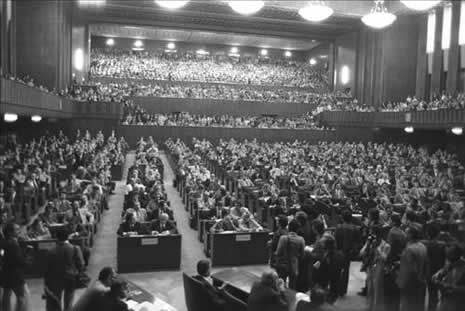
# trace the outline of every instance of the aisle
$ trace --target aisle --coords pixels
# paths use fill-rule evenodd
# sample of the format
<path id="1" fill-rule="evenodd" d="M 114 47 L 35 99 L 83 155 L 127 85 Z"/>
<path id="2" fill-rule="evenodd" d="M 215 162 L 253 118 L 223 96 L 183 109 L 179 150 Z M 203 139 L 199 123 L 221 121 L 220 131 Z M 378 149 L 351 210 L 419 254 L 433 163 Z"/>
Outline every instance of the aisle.
<path id="1" fill-rule="evenodd" d="M 197 232 L 188 226 L 188 214 L 185 210 L 180 196 L 176 188 L 173 187 L 173 182 L 174 174 L 166 155 L 162 151 L 160 157 L 164 166 L 164 184 L 168 199 L 173 210 L 178 230 L 182 237 L 181 269 L 178 271 L 167 271 L 138 273 L 124 274 L 125 277 L 142 287 L 151 292 L 156 296 L 173 306 L 179 311 L 186 311 L 182 275 L 182 271 L 191 274 L 195 274 L 196 270 L 196 264 L 198 260 L 206 258 L 202 251 L 203 245 L 197 240 Z"/>

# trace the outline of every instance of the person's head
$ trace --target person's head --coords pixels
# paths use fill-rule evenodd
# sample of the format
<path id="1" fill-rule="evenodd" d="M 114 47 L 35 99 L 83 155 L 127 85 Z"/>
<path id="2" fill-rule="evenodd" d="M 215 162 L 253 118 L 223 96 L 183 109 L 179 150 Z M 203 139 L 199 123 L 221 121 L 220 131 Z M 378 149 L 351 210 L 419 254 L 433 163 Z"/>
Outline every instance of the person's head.
<path id="1" fill-rule="evenodd" d="M 335 249 L 336 243 L 335 239 L 331 236 L 326 236 L 324 239 L 324 246 L 328 252 L 333 252 Z"/>
<path id="2" fill-rule="evenodd" d="M 458 261 L 464 254 L 463 250 L 458 243 L 453 243 L 446 248 L 446 257 L 447 259 L 450 263 L 454 263 Z"/>
<path id="3" fill-rule="evenodd" d="M 288 224 L 288 220 L 287 216 L 283 215 L 279 215 L 277 218 L 277 221 L 279 228 L 284 229 L 286 228 Z"/>
<path id="4" fill-rule="evenodd" d="M 110 287 L 112 284 L 114 280 L 115 274 L 116 276 L 115 270 L 111 267 L 105 267 L 99 272 L 98 279 L 101 283 L 107 287 Z"/>
<path id="5" fill-rule="evenodd" d="M 135 217 L 133 213 L 127 213 L 125 217 L 125 222 L 130 224 L 134 224 L 136 222 Z"/>
<path id="6" fill-rule="evenodd" d="M 406 213 L 406 220 L 411 223 L 416 221 L 416 215 L 415 211 L 411 210 L 408 210 Z"/>
<path id="7" fill-rule="evenodd" d="M 324 223 L 322 221 L 318 220 L 314 220 L 312 223 L 312 229 L 315 233 L 319 235 L 323 235 L 324 231 Z"/>
<path id="8" fill-rule="evenodd" d="M 1 210 L 0 213 L 0 224 L 6 224 L 8 221 L 8 211 L 6 210 Z"/>
<path id="9" fill-rule="evenodd" d="M 160 222 L 164 224 L 168 222 L 169 218 L 169 217 L 167 213 L 163 213 L 159 216 Z"/>
<path id="10" fill-rule="evenodd" d="M 210 261 L 208 260 L 199 260 L 197 264 L 197 272 L 200 276 L 207 277 L 210 275 Z"/>
<path id="11" fill-rule="evenodd" d="M 352 221 L 352 212 L 349 210 L 347 209 L 343 211 L 342 216 L 344 222 L 347 223 L 351 223 Z"/>
<path id="12" fill-rule="evenodd" d="M 321 288 L 315 288 L 311 290 L 311 302 L 319 305 L 325 303 L 326 299 L 326 295 L 327 295 L 325 290 Z"/>
<path id="13" fill-rule="evenodd" d="M 379 209 L 375 208 L 370 208 L 368 212 L 368 217 L 371 222 L 378 222 L 380 217 L 380 213 Z"/>
<path id="14" fill-rule="evenodd" d="M 307 224 L 308 220 L 308 216 L 305 212 L 301 211 L 299 211 L 295 214 L 295 218 L 301 226 L 305 226 Z"/>
<path id="15" fill-rule="evenodd" d="M 115 298 L 122 299 L 126 298 L 127 294 L 127 284 L 125 281 L 121 280 L 114 280 L 116 281 L 112 282 L 109 295 Z"/>
<path id="16" fill-rule="evenodd" d="M 63 242 L 67 240 L 68 240 L 69 234 L 68 228 L 66 226 L 62 226 L 58 228 L 56 232 L 56 237 L 58 241 Z"/>
<path id="17" fill-rule="evenodd" d="M 413 242 L 420 240 L 422 236 L 422 230 L 421 225 L 415 224 L 410 224 L 406 231 L 407 239 L 408 241 Z"/>
<path id="18" fill-rule="evenodd" d="M 393 226 L 398 227 L 402 226 L 401 225 L 401 218 L 399 214 L 395 213 L 391 215 L 391 219 Z"/>
<path id="19" fill-rule="evenodd" d="M 300 226 L 297 220 L 295 219 L 294 219 L 290 221 L 288 225 L 288 230 L 289 232 L 293 232 L 295 233 L 299 230 Z"/>
<path id="20" fill-rule="evenodd" d="M 262 276 L 260 281 L 262 285 L 267 286 L 265 287 L 275 288 L 277 287 L 278 275 L 274 271 L 272 272 L 263 272 Z"/>
<path id="21" fill-rule="evenodd" d="M 60 200 L 66 200 L 66 194 L 63 190 L 61 193 L 60 191 Z"/>
<path id="22" fill-rule="evenodd" d="M 427 226 L 426 231 L 428 238 L 432 240 L 436 239 L 439 236 L 440 232 L 440 228 L 438 224 L 436 223 L 432 223 Z"/>
<path id="23" fill-rule="evenodd" d="M 8 222 L 3 231 L 5 238 L 17 238 L 20 232 L 20 226 L 13 222 Z"/>

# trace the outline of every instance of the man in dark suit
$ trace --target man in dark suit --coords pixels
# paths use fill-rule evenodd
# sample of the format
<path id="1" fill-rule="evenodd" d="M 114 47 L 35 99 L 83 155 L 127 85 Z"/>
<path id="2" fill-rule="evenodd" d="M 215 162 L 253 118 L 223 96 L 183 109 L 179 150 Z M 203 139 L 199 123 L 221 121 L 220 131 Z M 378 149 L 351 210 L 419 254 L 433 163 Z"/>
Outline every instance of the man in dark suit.
<path id="1" fill-rule="evenodd" d="M 75 280 L 78 273 L 84 269 L 84 262 L 81 250 L 78 246 L 72 245 L 68 240 L 68 231 L 65 226 L 57 231 L 57 244 L 48 253 L 44 278 L 46 302 L 46 311 L 53 311 L 69 310 L 73 302 L 74 294 L 76 287 Z M 62 306 L 62 297 L 64 293 L 64 300 Z"/>
<path id="2" fill-rule="evenodd" d="M 221 211 L 222 217 L 222 219 L 218 221 L 211 227 L 210 231 L 213 232 L 234 231 L 238 231 L 238 224 L 236 220 L 232 220 L 234 219 L 229 215 L 229 211 L 225 209 Z"/>
<path id="3" fill-rule="evenodd" d="M 128 232 L 135 232 L 140 233 L 141 229 L 141 227 L 140 223 L 136 221 L 134 215 L 131 213 L 127 213 L 125 217 L 125 221 L 120 224 L 117 234 L 121 236 L 125 233 Z"/>
<path id="4" fill-rule="evenodd" d="M 262 274 L 261 280 L 253 284 L 248 300 L 247 307 L 247 311 L 261 311 L 265 310 L 270 311 L 283 311 L 288 309 L 287 301 L 286 301 L 284 293 L 284 281 L 278 278 L 278 275 L 274 272 L 266 272 Z"/>
<path id="5" fill-rule="evenodd" d="M 349 279 L 350 265 L 351 260 L 355 259 L 361 247 L 361 231 L 360 227 L 352 223 L 352 212 L 349 210 L 345 210 L 342 215 L 343 219 L 343 223 L 336 226 L 335 235 L 337 249 L 342 252 L 344 256 L 341 277 L 341 282 L 340 295 L 344 296 L 347 292 Z"/>
<path id="6" fill-rule="evenodd" d="M 276 231 L 273 233 L 273 237 L 271 241 L 267 242 L 269 243 L 270 254 L 271 260 L 271 264 L 273 267 L 276 263 L 276 260 L 275 253 L 277 249 L 279 240 L 281 236 L 289 234 L 286 228 L 288 224 L 288 220 L 287 216 L 283 215 L 281 215 L 277 217 L 276 222 L 278 227 Z"/>
<path id="7" fill-rule="evenodd" d="M 109 292 L 103 295 L 100 305 L 99 311 L 129 311 L 128 307 L 124 300 L 126 298 L 127 284 L 126 282 L 119 280 L 114 281 Z"/>
<path id="8" fill-rule="evenodd" d="M 172 234 L 176 234 L 177 233 L 177 229 L 175 225 L 172 221 L 169 220 L 169 218 L 168 214 L 164 213 L 162 213 L 159 218 L 159 219 L 153 222 L 151 227 L 152 231 L 155 231 L 161 234 L 162 233 L 166 234 L 167 233 Z"/>
<path id="9" fill-rule="evenodd" d="M 10 301 L 11 292 L 15 294 L 17 301 L 16 310 L 22 311 L 27 309 L 28 302 L 27 289 L 24 272 L 26 265 L 26 260 L 22 250 L 18 242 L 18 235 L 20 231 L 20 227 L 16 224 L 12 223 L 8 223 L 3 230 L 5 240 L 1 242 L 0 249 L 4 250 L 2 273 L 2 284 L 4 291 L 3 299 L 1 309 L 6 311 L 11 310 Z"/>
<path id="10" fill-rule="evenodd" d="M 311 291 L 311 302 L 302 301 L 298 302 L 296 309 L 296 311 L 335 311 L 338 309 L 333 305 L 332 305 L 326 302 L 326 293 L 323 289 L 319 288 L 316 288 Z"/>
<path id="11" fill-rule="evenodd" d="M 204 285 L 203 286 L 206 292 L 215 306 L 216 306 L 216 310 L 224 310 L 226 303 L 222 297 L 221 293 L 224 289 L 227 283 L 219 284 L 215 283 L 210 276 L 210 262 L 207 260 L 200 260 L 197 264 L 197 275 L 192 277 Z"/>

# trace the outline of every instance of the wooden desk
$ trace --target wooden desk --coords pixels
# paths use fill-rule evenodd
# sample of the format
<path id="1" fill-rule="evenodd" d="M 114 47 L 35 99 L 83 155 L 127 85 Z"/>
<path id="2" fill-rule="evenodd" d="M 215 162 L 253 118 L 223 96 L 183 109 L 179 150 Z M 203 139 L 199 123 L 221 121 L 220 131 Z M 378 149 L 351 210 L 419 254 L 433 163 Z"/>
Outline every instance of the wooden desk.
<path id="1" fill-rule="evenodd" d="M 122 273 L 139 272 L 152 271 L 168 269 L 179 269 L 181 260 L 181 235 L 160 235 L 156 236 L 144 235 L 137 235 L 139 236 L 117 237 L 117 262 L 118 272 Z"/>
<path id="2" fill-rule="evenodd" d="M 262 231 L 260 232 L 227 232 L 210 234 L 211 244 L 211 253 L 212 266 L 242 265 L 265 264 L 268 262 L 268 252 L 267 243 L 270 239 L 268 231 Z"/>

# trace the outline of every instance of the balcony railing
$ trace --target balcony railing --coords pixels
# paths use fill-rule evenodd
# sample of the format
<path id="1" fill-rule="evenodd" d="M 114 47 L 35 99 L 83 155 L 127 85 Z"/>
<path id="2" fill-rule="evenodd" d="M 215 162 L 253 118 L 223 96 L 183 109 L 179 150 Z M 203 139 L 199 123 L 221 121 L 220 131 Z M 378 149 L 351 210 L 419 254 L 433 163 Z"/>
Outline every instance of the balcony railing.
<path id="1" fill-rule="evenodd" d="M 370 127 L 389 127 L 393 128 L 398 127 L 413 126 L 418 128 L 433 129 L 444 129 L 456 126 L 465 126 L 465 109 L 443 109 L 439 110 L 406 112 L 357 112 L 335 111 L 327 111 L 320 114 L 319 117 L 321 121 L 330 126 Z"/>

